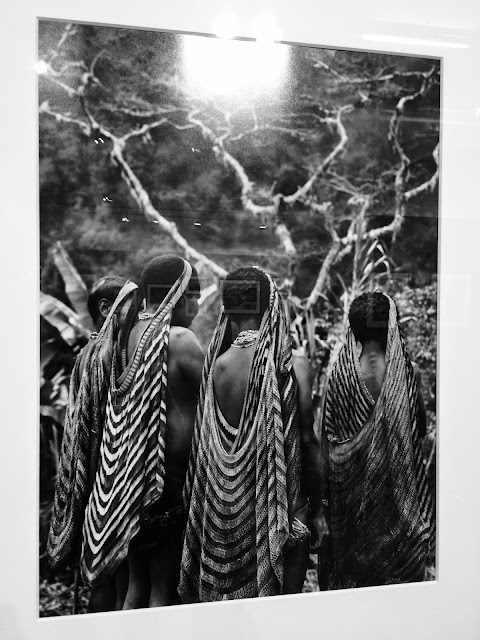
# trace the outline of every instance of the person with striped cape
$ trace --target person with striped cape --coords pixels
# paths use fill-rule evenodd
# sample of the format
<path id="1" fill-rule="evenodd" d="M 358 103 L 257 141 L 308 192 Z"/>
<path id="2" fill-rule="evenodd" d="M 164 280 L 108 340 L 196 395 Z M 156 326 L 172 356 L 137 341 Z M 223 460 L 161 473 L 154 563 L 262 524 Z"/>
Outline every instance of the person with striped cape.
<path id="1" fill-rule="evenodd" d="M 82 534 L 81 570 L 85 580 L 94 586 L 106 575 L 113 574 L 123 560 L 128 559 L 128 588 L 122 608 L 126 609 L 167 605 L 179 602 L 177 590 L 183 526 L 182 488 L 187 465 L 204 355 L 198 340 L 188 327 L 198 311 L 199 281 L 194 267 L 179 256 L 163 255 L 151 260 L 143 270 L 140 284 L 114 346 L 98 468 L 86 510 Z"/>
<path id="2" fill-rule="evenodd" d="M 95 328 L 88 343 L 77 356 L 71 376 L 58 471 L 47 545 L 47 550 L 50 566 L 55 569 L 70 565 L 74 566 L 77 578 L 84 512 L 92 487 L 97 468 L 100 444 L 105 413 L 105 402 L 112 356 L 113 341 L 128 311 L 136 284 L 119 276 L 106 276 L 96 281 L 89 292 L 87 303 Z M 116 597 L 124 597 L 121 575 L 109 576 L 91 591 L 88 609 L 93 612 L 111 610 L 115 608 Z M 76 594 L 74 594 L 74 611 L 76 611 Z"/>
<path id="3" fill-rule="evenodd" d="M 418 370 L 412 363 L 400 332 L 396 305 L 390 297 L 379 292 L 361 294 L 352 302 L 349 312 L 350 327 L 328 382 L 324 411 L 322 438 L 327 462 L 326 483 L 330 532 L 330 574 L 326 588 L 344 588 L 421 581 L 425 579 L 426 562 L 434 543 L 434 526 L 431 497 L 427 483 L 420 439 L 425 433 L 425 411 Z"/>
<path id="4" fill-rule="evenodd" d="M 319 443 L 313 432 L 309 362 L 299 354 L 294 359 L 285 311 L 276 286 L 268 274 L 256 267 L 246 267 L 232 272 L 223 283 L 223 306 L 206 358 L 184 493 L 187 520 L 181 566 L 179 592 L 183 602 L 212 601 L 274 595 L 301 591 L 307 567 L 310 540 L 308 496 L 310 500 L 313 543 L 317 548 L 326 532 L 320 493 Z"/>

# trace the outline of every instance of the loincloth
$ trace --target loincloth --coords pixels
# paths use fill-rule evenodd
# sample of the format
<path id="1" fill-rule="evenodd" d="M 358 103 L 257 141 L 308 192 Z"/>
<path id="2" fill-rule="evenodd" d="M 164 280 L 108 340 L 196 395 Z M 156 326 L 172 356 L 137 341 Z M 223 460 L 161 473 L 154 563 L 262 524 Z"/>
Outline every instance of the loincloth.
<path id="1" fill-rule="evenodd" d="M 130 548 L 134 551 L 142 553 L 160 549 L 174 537 L 181 538 L 185 524 L 185 513 L 181 493 L 181 484 L 179 492 L 178 487 L 171 484 L 177 485 L 177 481 L 166 477 L 164 493 L 161 498 L 144 510 L 141 521 L 140 528 L 136 536 L 131 541 Z"/>

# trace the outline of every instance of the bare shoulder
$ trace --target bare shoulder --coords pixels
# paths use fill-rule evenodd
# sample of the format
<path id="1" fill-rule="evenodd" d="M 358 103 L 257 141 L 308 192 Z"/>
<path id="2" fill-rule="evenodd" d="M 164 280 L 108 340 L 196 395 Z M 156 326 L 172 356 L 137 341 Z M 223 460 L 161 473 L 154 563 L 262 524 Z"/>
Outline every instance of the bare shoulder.
<path id="1" fill-rule="evenodd" d="M 169 345 L 171 350 L 180 351 L 190 351 L 197 352 L 200 350 L 203 354 L 203 350 L 195 334 L 188 328 L 178 326 L 174 326 L 170 328 Z"/>
<path id="2" fill-rule="evenodd" d="M 312 373 L 312 369 L 309 360 L 302 350 L 298 349 L 292 349 L 292 363 L 294 370 L 296 376 L 299 382 L 303 381 L 303 380 L 307 381 L 311 379 Z"/>
<path id="3" fill-rule="evenodd" d="M 204 352 L 196 336 L 190 329 L 182 327 L 175 326 L 170 328 L 169 347 L 169 356 L 176 365 L 192 382 L 197 389 L 200 384 L 204 360 Z"/>
<path id="4" fill-rule="evenodd" d="M 217 375 L 222 373 L 225 371 L 226 367 L 226 361 L 225 354 L 222 354 L 215 359 L 214 368 L 214 370 Z"/>

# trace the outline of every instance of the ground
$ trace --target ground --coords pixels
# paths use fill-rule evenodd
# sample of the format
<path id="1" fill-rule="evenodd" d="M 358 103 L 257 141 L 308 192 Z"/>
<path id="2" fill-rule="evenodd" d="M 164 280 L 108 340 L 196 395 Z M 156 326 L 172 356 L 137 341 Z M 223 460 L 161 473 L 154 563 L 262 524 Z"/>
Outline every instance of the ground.
<path id="1" fill-rule="evenodd" d="M 71 615 L 73 612 L 73 603 L 74 577 L 73 572 L 67 572 L 61 579 L 57 578 L 43 579 L 40 583 L 40 597 L 39 601 L 40 617 L 47 617 Z M 310 564 L 306 574 L 306 578 L 303 589 L 303 593 L 315 592 L 319 591 L 316 566 L 316 555 L 310 556 Z M 87 613 L 87 609 L 89 594 L 89 588 L 80 584 L 79 588 L 78 607 L 77 612 L 81 614 Z M 434 567 L 429 567 L 427 571 L 427 580 L 435 580 L 435 571 Z"/>

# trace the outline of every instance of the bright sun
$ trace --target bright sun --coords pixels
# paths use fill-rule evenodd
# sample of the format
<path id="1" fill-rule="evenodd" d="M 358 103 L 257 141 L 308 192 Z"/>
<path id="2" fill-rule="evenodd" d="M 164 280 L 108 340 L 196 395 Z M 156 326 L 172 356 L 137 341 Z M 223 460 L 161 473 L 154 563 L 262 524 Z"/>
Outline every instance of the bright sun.
<path id="1" fill-rule="evenodd" d="M 215 94 L 235 94 L 248 91 L 270 91 L 276 88 L 282 81 L 286 71 L 287 53 L 288 49 L 286 45 L 265 41 L 250 41 L 230 40 L 210 37 L 194 36 L 184 36 L 184 58 L 186 78 L 193 88 Z"/>

